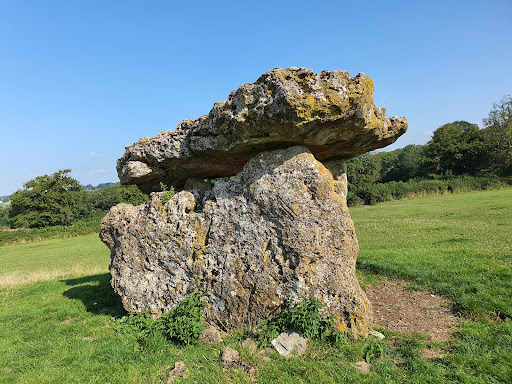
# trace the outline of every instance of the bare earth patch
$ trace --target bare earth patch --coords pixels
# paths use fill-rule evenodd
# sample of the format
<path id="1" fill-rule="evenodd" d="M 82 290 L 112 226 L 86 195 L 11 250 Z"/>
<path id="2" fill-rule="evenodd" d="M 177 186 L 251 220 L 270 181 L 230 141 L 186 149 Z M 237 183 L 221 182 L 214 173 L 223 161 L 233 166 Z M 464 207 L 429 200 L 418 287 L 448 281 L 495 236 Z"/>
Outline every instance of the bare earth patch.
<path id="1" fill-rule="evenodd" d="M 407 283 L 403 281 L 389 281 L 382 285 L 368 287 L 365 292 L 373 307 L 374 317 L 374 326 L 382 327 L 401 333 L 413 333 L 420 332 L 426 334 L 431 341 L 438 342 L 443 342 L 451 339 L 458 321 L 450 310 L 451 302 L 446 298 L 423 291 L 414 291 L 407 288 Z"/>

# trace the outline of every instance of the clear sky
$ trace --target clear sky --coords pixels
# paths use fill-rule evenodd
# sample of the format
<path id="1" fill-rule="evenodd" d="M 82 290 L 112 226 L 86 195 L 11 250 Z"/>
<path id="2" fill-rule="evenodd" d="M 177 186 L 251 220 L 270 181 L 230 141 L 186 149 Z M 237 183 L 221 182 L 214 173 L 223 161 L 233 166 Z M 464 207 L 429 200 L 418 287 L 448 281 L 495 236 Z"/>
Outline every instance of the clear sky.
<path id="1" fill-rule="evenodd" d="M 150 137 L 164 130 L 173 129 L 182 119 L 193 119 L 208 113 L 215 101 L 225 100 L 231 91 L 243 83 L 255 81 L 261 74 L 276 67 L 309 67 L 316 71 L 342 69 L 354 75 L 362 71 L 375 81 L 375 105 L 387 108 L 389 115 L 406 116 L 409 122 L 409 131 L 388 149 L 426 143 L 435 129 L 448 122 L 463 120 L 479 124 L 495 103 L 512 90 L 512 0 L 460 1 L 353 1 L 223 1 L 33 0 L 0 0 L 0 195 L 10 194 L 36 176 L 71 167 L 73 176 L 84 185 L 118 181 L 115 166 L 125 147 L 144 137 Z"/>

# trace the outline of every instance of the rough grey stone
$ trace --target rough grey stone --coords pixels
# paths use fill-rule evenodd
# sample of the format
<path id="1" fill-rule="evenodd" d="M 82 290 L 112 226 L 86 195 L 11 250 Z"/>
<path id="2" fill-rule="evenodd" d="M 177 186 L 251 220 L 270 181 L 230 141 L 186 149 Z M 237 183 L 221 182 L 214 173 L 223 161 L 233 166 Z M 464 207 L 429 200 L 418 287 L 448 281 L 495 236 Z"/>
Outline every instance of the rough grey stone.
<path id="1" fill-rule="evenodd" d="M 369 335 L 373 336 L 381 340 L 385 339 L 385 335 L 382 334 L 382 333 L 375 330 L 370 330 L 369 333 Z"/>
<path id="2" fill-rule="evenodd" d="M 263 151 L 298 145 L 306 146 L 318 160 L 337 159 L 347 159 L 391 144 L 407 130 L 407 119 L 400 117 L 387 118 L 384 109 L 377 108 L 373 103 L 373 81 L 362 73 L 354 77 L 342 70 L 324 71 L 318 74 L 307 68 L 276 69 L 262 75 L 256 82 L 242 85 L 230 94 L 227 101 L 216 103 L 210 113 L 195 120 L 186 120 L 180 123 L 175 131 L 165 131 L 151 138 L 143 138 L 126 149 L 125 153 L 118 161 L 117 169 L 122 184 L 136 184 L 143 192 L 160 191 L 160 182 L 181 188 L 188 177 L 209 178 L 232 176 L 237 174 L 250 159 Z"/>
<path id="3" fill-rule="evenodd" d="M 222 353 L 221 360 L 222 367 L 226 369 L 229 368 L 239 368 L 241 364 L 241 360 L 239 352 L 229 347 L 226 347 L 223 351 Z"/>
<path id="4" fill-rule="evenodd" d="M 256 369 L 246 362 L 241 359 L 239 352 L 227 346 L 222 353 L 221 360 L 221 364 L 224 369 L 228 369 L 231 368 L 241 370 L 248 374 L 251 378 L 256 373 Z"/>
<path id="5" fill-rule="evenodd" d="M 343 202 L 345 204 L 347 203 L 348 189 L 347 169 L 346 160 L 328 160 L 323 162 L 324 166 L 330 171 L 333 177 L 335 191 Z"/>
<path id="6" fill-rule="evenodd" d="M 173 383 L 175 379 L 181 377 L 187 377 L 188 375 L 188 371 L 184 362 L 180 361 L 181 362 L 176 362 L 174 367 L 173 369 L 169 371 L 167 378 L 167 384 Z"/>
<path id="7" fill-rule="evenodd" d="M 258 348 L 258 344 L 257 343 L 254 339 L 250 338 L 246 338 L 242 343 L 242 346 L 246 348 L 252 352 L 253 353 L 255 353 Z"/>
<path id="8" fill-rule="evenodd" d="M 338 328 L 356 337 L 367 335 L 372 321 L 371 306 L 355 277 L 355 264 L 358 252 L 358 245 L 353 224 L 346 205 L 336 192 L 332 175 L 305 147 L 297 146 L 281 150 L 264 152 L 251 160 L 237 176 L 227 181 L 218 181 L 211 191 L 205 193 L 203 201 L 196 205 L 196 196 L 184 190 L 163 205 L 160 193 L 152 193 L 150 202 L 137 207 L 124 204 L 113 207 L 102 223 L 100 237 L 111 248 L 112 287 L 121 296 L 125 310 L 137 312 L 148 311 L 156 315 L 176 307 L 200 282 L 207 291 L 205 312 L 209 322 L 241 327 L 278 315 L 283 304 L 289 296 L 297 298 L 315 296 L 323 305 L 322 314 L 333 316 Z"/>
<path id="9" fill-rule="evenodd" d="M 221 336 L 219 330 L 214 326 L 210 326 L 210 327 L 203 331 L 200 335 L 198 340 L 200 344 L 207 345 L 213 345 L 218 344 L 222 342 Z"/>
<path id="10" fill-rule="evenodd" d="M 371 373 L 371 371 L 372 365 L 363 360 L 360 361 L 355 363 L 354 366 L 357 370 L 363 373 Z"/>
<path id="11" fill-rule="evenodd" d="M 295 355 L 299 356 L 303 354 L 307 349 L 308 344 L 308 340 L 298 333 L 296 332 L 287 331 L 280 334 L 277 338 L 273 339 L 271 343 L 280 355 L 286 356 Z"/>

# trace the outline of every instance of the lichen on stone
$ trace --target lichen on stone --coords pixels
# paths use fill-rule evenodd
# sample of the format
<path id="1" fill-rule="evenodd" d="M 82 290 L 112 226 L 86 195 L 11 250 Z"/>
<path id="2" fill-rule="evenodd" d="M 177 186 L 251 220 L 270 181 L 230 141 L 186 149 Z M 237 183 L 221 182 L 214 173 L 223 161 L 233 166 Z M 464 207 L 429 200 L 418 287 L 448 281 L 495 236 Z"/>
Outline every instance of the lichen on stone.
<path id="1" fill-rule="evenodd" d="M 324 71 L 318 74 L 307 68 L 277 68 L 262 75 L 256 82 L 243 84 L 236 90 L 232 91 L 226 101 L 216 103 L 209 114 L 196 119 L 182 121 L 174 132 L 166 131 L 150 139 L 144 138 L 126 148 L 125 154 L 118 160 L 118 173 L 122 184 L 135 184 L 145 192 L 157 191 L 160 182 L 182 188 L 188 177 L 212 178 L 236 175 L 250 159 L 263 151 L 284 148 L 294 145 L 305 145 L 319 161 L 331 159 L 347 159 L 390 144 L 407 130 L 406 118 L 388 118 L 382 110 L 373 104 L 373 80 L 361 73 L 352 78 L 346 70 Z M 144 163 L 151 171 L 143 174 L 135 172 L 138 168 L 131 166 L 132 162 Z"/>
<path id="2" fill-rule="evenodd" d="M 132 312 L 149 312 L 157 316 L 178 306 L 200 284 L 206 293 L 205 315 L 208 321 L 223 326 L 246 327 L 278 315 L 288 299 L 315 297 L 322 303 L 321 314 L 334 317 L 338 329 L 355 337 L 366 336 L 372 324 L 372 306 L 357 282 L 355 266 L 359 248 L 353 223 L 346 204 L 347 190 L 346 159 L 393 143 L 407 128 L 407 119 L 399 117 L 388 118 L 383 110 L 373 104 L 373 81 L 362 73 L 352 78 L 347 71 L 324 71 L 318 74 L 307 68 L 277 68 L 262 75 L 256 82 L 243 84 L 231 93 L 226 101 L 216 103 L 208 115 L 181 122 L 175 131 L 165 131 L 151 138 L 143 138 L 127 148 L 117 163 L 121 183 L 138 185 L 144 192 L 152 192 L 149 202 L 138 207 L 122 204 L 112 208 L 102 222 L 100 237 L 111 250 L 110 269 L 114 291 L 121 296 L 125 310 Z M 179 192 L 169 199 L 160 191 L 163 184 L 175 187 Z M 214 184 L 205 179 L 217 179 Z"/>
<path id="3" fill-rule="evenodd" d="M 159 193 L 153 193 L 150 202 L 138 207 L 124 205 L 113 208 L 102 223 L 101 236 L 112 252 L 110 268 L 114 289 L 123 299 L 123 304 L 128 311 L 148 311 L 155 314 L 170 310 L 180 303 L 200 282 L 206 291 L 208 321 L 242 327 L 278 315 L 283 305 L 289 297 L 315 296 L 323 303 L 326 317 L 332 315 L 337 321 L 339 328 L 355 336 L 366 336 L 371 322 L 371 307 L 355 278 L 355 265 L 358 249 L 354 228 L 347 207 L 335 192 L 332 174 L 305 147 L 296 146 L 281 150 L 264 152 L 250 161 L 239 174 L 230 180 L 217 182 L 211 191 L 205 195 L 201 213 L 193 210 L 194 195 L 187 191 L 180 192 L 162 206 Z"/>

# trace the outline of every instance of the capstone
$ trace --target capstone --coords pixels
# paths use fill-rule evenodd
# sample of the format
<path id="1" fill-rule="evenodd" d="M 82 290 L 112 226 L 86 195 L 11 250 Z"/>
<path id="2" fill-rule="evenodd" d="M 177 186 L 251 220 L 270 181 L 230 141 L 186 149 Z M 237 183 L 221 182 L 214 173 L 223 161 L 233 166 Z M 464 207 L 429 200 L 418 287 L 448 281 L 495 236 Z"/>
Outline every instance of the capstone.
<path id="1" fill-rule="evenodd" d="M 124 154 L 118 161 L 117 168 L 121 184 L 136 184 L 145 193 L 161 190 L 160 183 L 182 188 L 189 177 L 202 179 L 235 176 L 249 160 L 263 151 L 302 145 L 308 148 L 319 161 L 332 160 L 345 160 L 391 144 L 407 130 L 407 120 L 402 117 L 387 117 L 384 109 L 376 107 L 373 103 L 374 84 L 370 78 L 361 73 L 354 77 L 342 70 L 324 71 L 318 74 L 307 68 L 277 68 L 262 75 L 256 82 L 242 85 L 231 93 L 226 101 L 216 103 L 209 114 L 193 120 L 182 121 L 174 131 L 165 131 L 151 138 L 143 138 L 127 148 Z"/>

